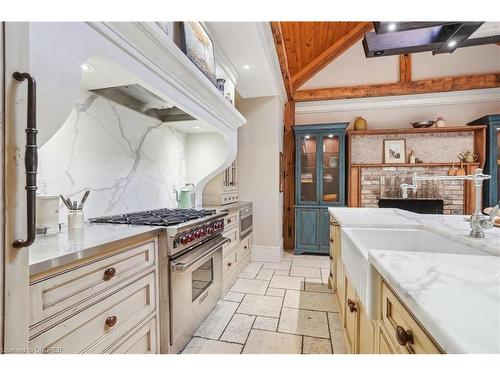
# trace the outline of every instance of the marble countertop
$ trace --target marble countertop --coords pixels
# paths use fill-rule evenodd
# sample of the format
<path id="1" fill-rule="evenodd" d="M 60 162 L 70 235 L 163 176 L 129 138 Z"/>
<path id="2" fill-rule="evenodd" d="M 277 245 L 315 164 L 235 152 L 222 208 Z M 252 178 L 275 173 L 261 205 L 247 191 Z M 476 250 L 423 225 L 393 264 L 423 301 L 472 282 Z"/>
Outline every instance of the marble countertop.
<path id="1" fill-rule="evenodd" d="M 500 353 L 500 257 L 486 256 L 426 253 L 395 251 L 370 251 L 369 260 L 440 346 L 446 353 Z"/>
<path id="2" fill-rule="evenodd" d="M 500 353 L 500 228 L 493 228 L 485 232 L 485 238 L 481 239 L 472 238 L 468 236 L 470 228 L 465 215 L 422 215 L 398 209 L 386 208 L 330 208 L 330 213 L 343 227 L 364 228 L 417 228 L 427 230 L 470 246 L 482 252 L 486 255 L 472 255 L 383 250 L 368 250 L 368 260 L 391 286 L 420 322 L 447 353 Z"/>
<path id="3" fill-rule="evenodd" d="M 391 208 L 341 208 L 329 207 L 330 213 L 342 227 L 393 228 L 417 228 L 424 229 L 465 244 L 479 250 L 496 256 L 500 256 L 500 228 L 496 227 L 489 230 L 485 230 L 485 238 L 473 238 L 469 236 L 470 228 L 468 220 L 469 216 L 461 215 L 435 215 L 419 214 L 399 209 Z"/>
<path id="4" fill-rule="evenodd" d="M 41 235 L 37 235 L 34 243 L 29 249 L 29 259 L 30 275 L 32 275 L 47 271 L 53 268 L 68 264 L 76 260 L 95 255 L 102 251 L 102 246 L 111 244 L 124 239 L 147 233 L 158 233 L 165 229 L 161 227 L 147 226 L 136 225 L 138 226 L 113 224 L 86 223 L 83 230 L 73 231 L 68 231 L 66 226 L 61 232 L 53 234 Z"/>

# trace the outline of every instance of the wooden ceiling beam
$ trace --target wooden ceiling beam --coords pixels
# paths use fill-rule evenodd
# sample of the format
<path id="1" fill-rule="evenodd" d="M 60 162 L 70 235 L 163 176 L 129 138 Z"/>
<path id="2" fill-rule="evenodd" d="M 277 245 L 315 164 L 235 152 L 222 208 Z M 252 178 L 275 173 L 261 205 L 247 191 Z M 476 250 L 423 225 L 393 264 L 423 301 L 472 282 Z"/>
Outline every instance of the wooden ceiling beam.
<path id="1" fill-rule="evenodd" d="M 366 32 L 370 31 L 373 27 L 373 22 L 360 22 L 359 24 L 327 49 L 303 68 L 291 78 L 291 85 L 293 89 L 296 89 L 312 77 L 329 63 L 348 49 L 363 37 Z"/>
<path id="2" fill-rule="evenodd" d="M 399 55 L 399 81 L 402 82 L 410 82 L 412 79 L 412 71 L 411 54 L 403 54 Z"/>
<path id="3" fill-rule="evenodd" d="M 292 100 L 293 96 L 293 91 L 291 83 L 291 79 L 285 46 L 283 38 L 283 33 L 281 25 L 281 22 L 270 22 L 272 32 L 280 66 L 281 73 L 283 78 L 286 93 L 288 100 Z"/>
<path id="4" fill-rule="evenodd" d="M 497 73 L 463 76 L 448 77 L 405 82 L 382 84 L 328 88 L 322 89 L 300 90 L 295 93 L 294 98 L 295 102 L 347 99 L 386 96 L 407 95 L 440 92 L 459 91 L 464 90 L 494 88 L 500 87 L 500 72 Z"/>

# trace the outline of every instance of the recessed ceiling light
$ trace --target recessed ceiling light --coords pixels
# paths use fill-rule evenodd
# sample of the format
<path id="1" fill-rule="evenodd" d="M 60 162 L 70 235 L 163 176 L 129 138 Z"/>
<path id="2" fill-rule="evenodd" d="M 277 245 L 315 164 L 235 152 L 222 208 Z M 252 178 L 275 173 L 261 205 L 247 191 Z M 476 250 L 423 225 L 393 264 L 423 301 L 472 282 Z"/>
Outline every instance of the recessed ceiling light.
<path id="1" fill-rule="evenodd" d="M 305 139 L 309 139 L 310 137 L 310 135 L 305 135 L 304 137 Z"/>
<path id="2" fill-rule="evenodd" d="M 333 134 L 331 134 L 327 136 L 330 138 L 333 138 Z"/>
<path id="3" fill-rule="evenodd" d="M 456 40 L 450 40 L 452 41 L 448 42 L 448 47 L 451 47 L 449 48 L 453 47 L 457 44 Z"/>
<path id="4" fill-rule="evenodd" d="M 87 72 L 93 71 L 96 69 L 93 66 L 87 63 L 85 63 L 81 65 L 81 67 L 82 71 Z"/>
<path id="5" fill-rule="evenodd" d="M 193 129 L 199 129 L 202 127 L 198 126 L 193 126 Z"/>
<path id="6" fill-rule="evenodd" d="M 379 56 L 385 53 L 383 52 L 385 51 L 379 50 L 381 51 L 377 51 L 373 54 L 376 56 Z"/>
<path id="7" fill-rule="evenodd" d="M 395 31 L 397 28 L 397 24 L 395 23 L 390 23 L 388 26 L 388 31 Z"/>
<path id="8" fill-rule="evenodd" d="M 250 66 L 246 64 L 244 65 L 243 66 L 244 71 L 245 70 L 249 70 L 250 68 Z"/>

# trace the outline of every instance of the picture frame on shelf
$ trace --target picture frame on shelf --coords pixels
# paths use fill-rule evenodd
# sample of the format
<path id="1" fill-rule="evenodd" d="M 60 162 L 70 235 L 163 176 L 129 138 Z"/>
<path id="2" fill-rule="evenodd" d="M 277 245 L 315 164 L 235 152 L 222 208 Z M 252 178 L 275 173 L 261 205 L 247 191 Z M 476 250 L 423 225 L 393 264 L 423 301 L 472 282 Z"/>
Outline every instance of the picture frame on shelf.
<path id="1" fill-rule="evenodd" d="M 383 159 L 385 164 L 402 164 L 406 163 L 406 139 L 384 139 L 383 143 L 384 157 Z"/>
<path id="2" fill-rule="evenodd" d="M 216 76 L 215 59 L 213 43 L 207 32 L 200 22 L 181 22 L 179 27 L 180 41 L 180 47 L 183 52 L 212 83 L 216 86 Z"/>

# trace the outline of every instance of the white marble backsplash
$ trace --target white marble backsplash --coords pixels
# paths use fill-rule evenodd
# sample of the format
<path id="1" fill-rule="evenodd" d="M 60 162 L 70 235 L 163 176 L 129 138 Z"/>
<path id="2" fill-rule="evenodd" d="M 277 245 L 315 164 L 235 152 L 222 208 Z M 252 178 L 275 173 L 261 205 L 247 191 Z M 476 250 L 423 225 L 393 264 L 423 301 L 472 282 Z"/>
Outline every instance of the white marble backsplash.
<path id="1" fill-rule="evenodd" d="M 72 200 L 80 200 L 86 189 L 91 191 L 85 206 L 85 218 L 110 214 L 165 207 L 177 207 L 172 188 L 178 188 L 186 182 L 185 135 L 154 119 L 143 115 L 88 92 L 82 92 L 81 98 L 66 121 L 56 134 L 39 149 L 39 181 L 48 195 L 63 195 L 70 196 Z M 66 208 L 61 204 L 60 222 L 66 222 Z"/>

